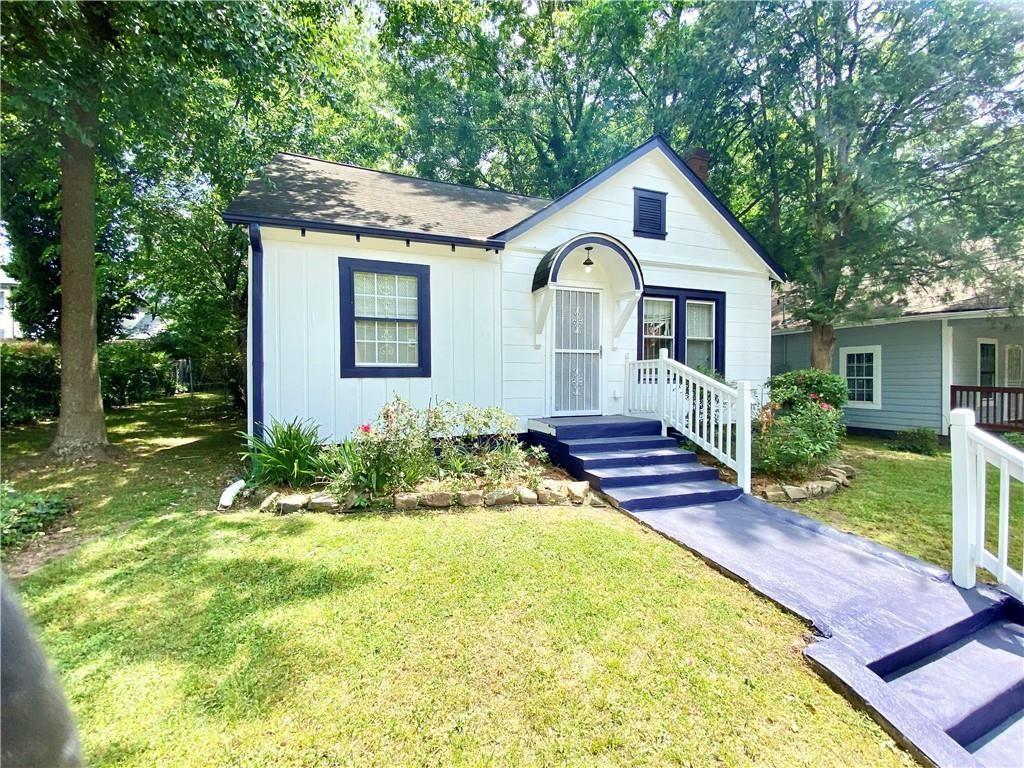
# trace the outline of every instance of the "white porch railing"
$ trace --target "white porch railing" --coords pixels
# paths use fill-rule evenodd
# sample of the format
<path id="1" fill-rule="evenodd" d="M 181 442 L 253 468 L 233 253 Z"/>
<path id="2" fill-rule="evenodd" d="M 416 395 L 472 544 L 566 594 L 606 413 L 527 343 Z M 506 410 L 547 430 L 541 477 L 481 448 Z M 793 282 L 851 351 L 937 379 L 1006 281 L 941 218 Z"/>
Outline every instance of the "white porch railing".
<path id="1" fill-rule="evenodd" d="M 744 491 L 749 493 L 751 489 L 751 391 L 749 382 L 739 382 L 735 389 L 667 357 L 667 350 L 661 350 L 661 358 L 654 360 L 627 360 L 625 396 L 626 412 L 633 415 L 648 415 L 661 420 L 663 429 L 671 427 L 737 473 L 737 482 Z"/>
<path id="2" fill-rule="evenodd" d="M 954 409 L 950 416 L 950 438 L 952 454 L 953 582 L 961 588 L 973 588 L 976 583 L 976 570 L 980 567 L 988 571 L 1019 598 L 1024 598 L 1024 552 L 1015 552 L 1011 562 L 1010 543 L 1010 491 L 1012 478 L 1024 483 L 1024 453 L 975 426 L 975 413 L 968 409 Z M 988 492 L 987 472 L 989 465 L 998 468 L 998 524 L 997 552 L 988 551 L 986 540 L 986 512 Z"/>

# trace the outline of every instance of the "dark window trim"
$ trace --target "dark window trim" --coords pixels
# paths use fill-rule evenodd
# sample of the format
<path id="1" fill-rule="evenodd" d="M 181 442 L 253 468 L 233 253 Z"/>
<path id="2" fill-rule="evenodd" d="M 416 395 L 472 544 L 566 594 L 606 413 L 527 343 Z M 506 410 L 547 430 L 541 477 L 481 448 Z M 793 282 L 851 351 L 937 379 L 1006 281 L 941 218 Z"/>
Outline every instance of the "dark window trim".
<path id="1" fill-rule="evenodd" d="M 667 234 L 666 224 L 667 214 L 667 193 L 638 187 L 634 187 L 634 221 L 633 232 L 634 236 L 655 239 L 665 239 Z M 641 227 L 639 219 L 639 204 L 642 199 L 654 200 L 660 203 L 661 209 L 661 230 L 652 230 Z"/>
<path id="2" fill-rule="evenodd" d="M 637 360 L 641 359 L 643 354 L 643 299 L 648 297 L 653 298 L 675 298 L 675 333 L 673 359 L 685 364 L 686 332 L 686 300 L 713 302 L 715 306 L 715 349 L 714 353 L 715 369 L 724 376 L 725 370 L 726 337 L 725 333 L 726 305 L 726 296 L 724 292 L 693 289 L 647 286 L 644 291 L 638 311 L 637 340 Z"/>
<path id="3" fill-rule="evenodd" d="M 429 266 L 426 265 L 340 257 L 338 261 L 339 269 L 339 313 L 341 348 L 341 378 L 423 378 L 431 376 Z M 417 328 L 418 356 L 419 364 L 415 366 L 356 366 L 355 359 L 354 271 L 362 271 L 389 274 L 417 276 L 418 324 Z"/>

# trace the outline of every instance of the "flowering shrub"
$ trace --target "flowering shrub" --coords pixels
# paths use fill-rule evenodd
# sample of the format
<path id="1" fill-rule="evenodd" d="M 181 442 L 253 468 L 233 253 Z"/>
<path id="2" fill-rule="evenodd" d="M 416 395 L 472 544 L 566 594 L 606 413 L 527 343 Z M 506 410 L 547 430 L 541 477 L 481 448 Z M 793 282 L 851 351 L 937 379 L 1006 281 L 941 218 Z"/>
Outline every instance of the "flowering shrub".
<path id="1" fill-rule="evenodd" d="M 754 461 L 759 470 L 775 477 L 787 478 L 804 476 L 822 467 L 838 455 L 840 441 L 844 433 L 839 410 L 828 402 L 809 399 L 796 405 L 784 412 L 778 403 L 770 403 L 763 408 L 759 417 L 760 432 L 754 437 Z"/>
<path id="2" fill-rule="evenodd" d="M 811 368 L 779 374 L 770 378 L 767 382 L 772 401 L 784 410 L 792 408 L 799 404 L 810 401 L 824 403 L 835 409 L 842 407 L 847 401 L 847 386 L 844 378 L 831 372 Z"/>
<path id="3" fill-rule="evenodd" d="M 384 406 L 373 425 L 359 425 L 353 436 L 339 445 L 326 447 L 320 455 L 320 472 L 329 484 L 332 493 L 339 496 L 355 491 L 357 505 L 368 503 L 373 497 L 412 487 L 429 478 L 448 480 L 481 478 L 486 481 L 516 478 L 529 482 L 534 473 L 531 461 L 547 460 L 542 449 L 523 449 L 517 438 L 518 419 L 499 408 L 461 405 L 441 400 L 420 411 L 398 396 Z"/>

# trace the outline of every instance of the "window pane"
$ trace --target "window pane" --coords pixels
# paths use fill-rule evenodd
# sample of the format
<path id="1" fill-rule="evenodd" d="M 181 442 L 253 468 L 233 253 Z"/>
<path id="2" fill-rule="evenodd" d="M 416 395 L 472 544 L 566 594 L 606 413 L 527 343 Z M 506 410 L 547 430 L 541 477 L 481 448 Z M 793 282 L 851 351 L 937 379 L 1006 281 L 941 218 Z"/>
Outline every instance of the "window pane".
<path id="1" fill-rule="evenodd" d="M 398 346 L 398 352 L 399 356 L 398 363 L 405 365 L 416 365 L 418 362 L 418 345 L 414 342 L 412 343 L 400 343 Z"/>
<path id="2" fill-rule="evenodd" d="M 670 337 L 674 335 L 673 321 L 674 309 L 674 301 L 670 299 L 644 299 L 643 304 L 644 320 L 644 336 L 659 336 Z"/>
<path id="3" fill-rule="evenodd" d="M 645 338 L 643 341 L 643 359 L 648 360 L 659 358 L 661 349 L 667 349 L 669 353 L 669 357 L 672 357 L 672 343 L 670 339 L 652 338 Z"/>
<path id="4" fill-rule="evenodd" d="M 714 345 L 712 341 L 688 339 L 686 347 L 686 365 L 692 367 L 698 367 L 713 368 L 713 353 Z"/>
<path id="5" fill-rule="evenodd" d="M 357 341 L 356 346 L 356 355 L 355 360 L 356 364 L 372 364 L 376 362 L 375 346 L 374 342 Z"/>
<path id="6" fill-rule="evenodd" d="M 688 338 L 712 339 L 714 335 L 714 305 L 706 303 L 687 302 L 686 309 L 686 333 Z"/>
<path id="7" fill-rule="evenodd" d="M 988 343 L 983 343 L 979 345 L 979 386 L 996 386 L 996 345 Z"/>
<path id="8" fill-rule="evenodd" d="M 356 317 L 367 317 L 413 319 L 418 319 L 418 278 L 414 276 L 367 272 L 354 272 L 354 309 Z"/>

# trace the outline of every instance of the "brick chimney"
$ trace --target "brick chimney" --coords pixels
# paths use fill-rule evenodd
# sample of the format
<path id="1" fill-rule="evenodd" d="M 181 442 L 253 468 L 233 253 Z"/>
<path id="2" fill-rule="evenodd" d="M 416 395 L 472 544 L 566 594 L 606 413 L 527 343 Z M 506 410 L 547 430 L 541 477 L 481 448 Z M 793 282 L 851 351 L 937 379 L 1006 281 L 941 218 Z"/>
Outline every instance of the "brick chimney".
<path id="1" fill-rule="evenodd" d="M 706 183 L 708 178 L 708 170 L 710 158 L 710 153 L 705 149 L 698 146 L 687 151 L 683 159 L 686 164 L 702 182 Z"/>

